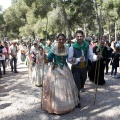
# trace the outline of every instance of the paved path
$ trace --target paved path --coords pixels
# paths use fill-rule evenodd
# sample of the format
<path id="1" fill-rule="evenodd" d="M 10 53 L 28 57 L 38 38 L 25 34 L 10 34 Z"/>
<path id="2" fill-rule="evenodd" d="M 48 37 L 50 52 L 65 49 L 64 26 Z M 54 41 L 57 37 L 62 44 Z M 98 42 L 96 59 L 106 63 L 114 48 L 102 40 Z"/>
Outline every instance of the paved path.
<path id="1" fill-rule="evenodd" d="M 18 68 L 19 73 L 12 73 L 8 70 L 6 75 L 1 79 L 0 80 L 0 120 L 120 120 L 120 79 L 115 79 L 108 76 L 106 76 L 106 85 L 102 86 L 98 86 L 98 91 L 97 96 L 96 105 L 93 104 L 94 94 L 94 87 L 93 83 L 89 82 L 89 80 L 86 81 L 86 92 L 82 93 L 81 94 L 81 109 L 75 108 L 72 112 L 62 115 L 58 115 L 50 114 L 40 108 L 40 102 L 41 88 L 37 87 L 35 87 L 32 85 L 30 80 L 28 79 L 27 68 L 24 64 L 19 64 L 18 66 L 19 70 Z"/>

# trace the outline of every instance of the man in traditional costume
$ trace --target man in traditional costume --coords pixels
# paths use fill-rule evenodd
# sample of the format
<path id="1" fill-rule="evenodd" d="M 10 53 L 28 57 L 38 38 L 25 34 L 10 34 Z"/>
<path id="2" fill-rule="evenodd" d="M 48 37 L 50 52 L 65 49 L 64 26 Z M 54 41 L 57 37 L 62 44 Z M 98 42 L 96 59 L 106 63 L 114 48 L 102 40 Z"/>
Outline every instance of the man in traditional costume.
<path id="1" fill-rule="evenodd" d="M 72 68 L 71 68 L 74 79 L 78 90 L 78 96 L 80 100 L 80 89 L 83 92 L 85 92 L 84 86 L 85 84 L 85 82 L 87 78 L 87 65 L 88 59 L 92 60 L 93 61 L 97 60 L 97 59 L 102 56 L 98 56 L 94 54 L 92 48 L 84 39 L 84 35 L 83 31 L 79 30 L 77 31 L 76 32 L 76 39 L 77 41 L 69 48 L 68 61 L 72 64 Z"/>
<path id="2" fill-rule="evenodd" d="M 101 55 L 102 57 L 102 58 L 96 61 L 91 63 L 91 70 L 88 72 L 90 72 L 89 75 L 90 82 L 91 81 L 96 83 L 94 84 L 103 85 L 106 83 L 104 77 L 104 72 L 105 66 L 107 59 L 107 55 L 108 55 L 107 51 L 107 47 L 104 45 L 105 43 L 103 40 L 98 42 L 100 43 L 99 44 L 93 48 L 93 52 L 97 55 Z"/>

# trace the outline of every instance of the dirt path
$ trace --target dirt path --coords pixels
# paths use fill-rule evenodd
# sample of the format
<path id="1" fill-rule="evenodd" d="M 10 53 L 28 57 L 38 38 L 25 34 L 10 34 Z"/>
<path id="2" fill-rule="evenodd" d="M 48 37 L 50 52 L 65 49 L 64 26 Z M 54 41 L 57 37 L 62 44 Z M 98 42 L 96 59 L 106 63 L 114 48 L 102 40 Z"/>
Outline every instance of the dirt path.
<path id="1" fill-rule="evenodd" d="M 0 120 L 120 120 L 120 79 L 115 79 L 111 78 L 108 76 L 106 76 L 106 85 L 98 87 L 98 91 L 96 105 L 93 104 L 94 92 L 94 85 L 88 80 L 87 79 L 86 86 L 86 92 L 82 93 L 81 94 L 81 105 L 82 105 L 81 109 L 76 108 L 70 113 L 62 115 L 58 115 L 50 114 L 40 108 L 40 104 L 41 88 L 39 87 L 34 87 L 31 83 L 31 82 L 28 78 L 28 76 L 27 71 L 28 71 L 27 67 L 23 64 L 19 64 L 18 66 L 19 70 L 18 68 L 19 73 L 11 73 L 9 69 L 7 70 L 7 74 L 1 79 L 0 80 Z"/>

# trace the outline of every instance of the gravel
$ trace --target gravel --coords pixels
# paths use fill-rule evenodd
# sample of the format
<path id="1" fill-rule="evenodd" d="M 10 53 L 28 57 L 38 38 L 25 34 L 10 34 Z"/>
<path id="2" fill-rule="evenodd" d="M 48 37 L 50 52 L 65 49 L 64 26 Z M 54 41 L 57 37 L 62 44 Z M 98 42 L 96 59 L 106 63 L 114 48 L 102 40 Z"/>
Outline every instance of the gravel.
<path id="1" fill-rule="evenodd" d="M 94 97 L 95 93 L 94 91 L 95 85 L 88 80 L 86 82 L 85 89 L 86 87 L 86 92 L 82 92 L 81 95 L 81 107 L 80 109 L 76 108 L 71 112 L 66 114 L 60 115 L 50 114 L 47 112 L 41 109 L 41 89 L 40 87 L 36 87 L 32 85 L 30 80 L 28 76 L 28 67 L 23 64 L 18 64 L 18 69 L 19 73 L 11 73 L 9 68 L 8 70 L 7 68 L 7 74 L 1 79 L 0 80 L 0 120 L 120 120 L 120 79 L 111 78 L 109 75 L 105 76 L 106 82 L 107 83 L 103 86 L 98 86 L 97 92 L 96 103 L 94 106 Z"/>

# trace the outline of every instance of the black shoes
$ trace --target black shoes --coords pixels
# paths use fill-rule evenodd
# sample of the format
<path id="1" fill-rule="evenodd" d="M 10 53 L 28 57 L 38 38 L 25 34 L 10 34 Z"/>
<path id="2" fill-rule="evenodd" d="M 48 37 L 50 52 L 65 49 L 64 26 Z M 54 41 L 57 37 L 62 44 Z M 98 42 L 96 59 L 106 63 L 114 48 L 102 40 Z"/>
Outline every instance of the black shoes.
<path id="1" fill-rule="evenodd" d="M 13 72 L 13 69 L 11 69 L 11 72 Z"/>
<path id="2" fill-rule="evenodd" d="M 81 92 L 85 92 L 85 88 L 81 88 L 80 90 Z"/>
<path id="3" fill-rule="evenodd" d="M 81 104 L 79 102 L 77 106 L 75 107 L 80 108 L 81 108 Z"/>
<path id="4" fill-rule="evenodd" d="M 14 73 L 18 73 L 18 71 L 14 71 Z M 13 72 L 13 69 L 11 69 L 11 72 Z"/>
<path id="5" fill-rule="evenodd" d="M 4 75 L 7 73 L 4 71 L 3 74 Z"/>
<path id="6" fill-rule="evenodd" d="M 17 71 L 13 72 L 16 73 L 20 73 Z"/>
<path id="7" fill-rule="evenodd" d="M 105 75 L 108 75 L 108 72 L 106 72 Z"/>

